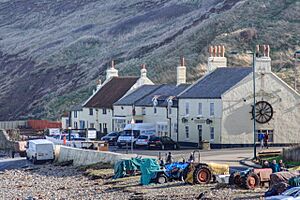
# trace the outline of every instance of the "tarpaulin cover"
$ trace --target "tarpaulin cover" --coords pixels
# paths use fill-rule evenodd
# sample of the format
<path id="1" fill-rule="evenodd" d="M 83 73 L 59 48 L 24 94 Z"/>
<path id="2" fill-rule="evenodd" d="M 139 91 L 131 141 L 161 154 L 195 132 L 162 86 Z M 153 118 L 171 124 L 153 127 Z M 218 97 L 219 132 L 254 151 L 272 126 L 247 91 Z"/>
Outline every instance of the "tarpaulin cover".
<path id="1" fill-rule="evenodd" d="M 184 179 L 185 183 L 191 184 L 195 184 L 194 183 L 193 175 L 195 170 L 195 166 L 193 164 L 189 164 L 186 170 L 187 170 L 187 174 L 185 180 Z"/>
<path id="2" fill-rule="evenodd" d="M 225 175 L 229 174 L 229 165 L 225 164 L 209 163 L 208 164 L 208 165 L 210 168 L 212 172 L 212 174 L 219 175 Z"/>
<path id="3" fill-rule="evenodd" d="M 140 181 L 142 185 L 146 185 L 150 184 L 151 180 L 156 174 L 156 172 L 161 171 L 160 168 L 159 164 L 158 164 L 156 159 L 145 158 L 144 160 L 143 158 L 141 164 L 140 169 L 142 174 L 141 177 Z"/>
<path id="4" fill-rule="evenodd" d="M 298 176 L 299 176 L 299 172 L 293 171 L 295 172 L 282 171 L 284 172 L 279 172 L 271 174 L 270 177 L 270 187 L 271 187 L 276 184 L 280 182 L 283 182 L 288 183 L 288 180 L 293 177 Z"/>
<path id="5" fill-rule="evenodd" d="M 295 166 L 297 167 L 289 168 L 289 171 L 300 171 L 300 166 Z"/>
<path id="6" fill-rule="evenodd" d="M 120 178 L 124 177 L 127 173 L 128 172 L 139 171 L 142 160 L 141 158 L 133 158 L 129 160 L 122 160 L 116 163 L 114 167 L 114 175 L 115 173 L 114 179 Z"/>
<path id="7" fill-rule="evenodd" d="M 179 177 L 181 172 L 190 164 L 188 163 L 179 162 L 175 162 L 170 164 L 165 165 L 166 174 L 169 176 L 178 176 L 177 178 Z"/>

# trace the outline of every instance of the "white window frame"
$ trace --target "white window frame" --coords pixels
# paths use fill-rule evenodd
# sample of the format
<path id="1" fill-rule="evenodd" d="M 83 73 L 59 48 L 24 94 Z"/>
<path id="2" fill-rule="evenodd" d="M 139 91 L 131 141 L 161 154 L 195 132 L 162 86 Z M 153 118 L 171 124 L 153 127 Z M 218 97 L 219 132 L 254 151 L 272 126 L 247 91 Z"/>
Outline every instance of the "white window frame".
<path id="1" fill-rule="evenodd" d="M 78 115 L 77 111 L 74 111 L 74 118 L 77 118 L 78 116 Z"/>
<path id="2" fill-rule="evenodd" d="M 188 115 L 189 115 L 189 102 L 185 102 L 185 114 Z"/>
<path id="3" fill-rule="evenodd" d="M 94 111 L 93 113 L 93 108 L 89 108 L 89 115 L 92 116 L 93 116 L 93 115 Z"/>
<path id="4" fill-rule="evenodd" d="M 198 116 L 203 116 L 203 106 L 202 102 L 199 102 L 198 105 Z"/>
<path id="5" fill-rule="evenodd" d="M 210 116 L 214 116 L 215 114 L 215 105 L 212 101 L 210 104 Z"/>

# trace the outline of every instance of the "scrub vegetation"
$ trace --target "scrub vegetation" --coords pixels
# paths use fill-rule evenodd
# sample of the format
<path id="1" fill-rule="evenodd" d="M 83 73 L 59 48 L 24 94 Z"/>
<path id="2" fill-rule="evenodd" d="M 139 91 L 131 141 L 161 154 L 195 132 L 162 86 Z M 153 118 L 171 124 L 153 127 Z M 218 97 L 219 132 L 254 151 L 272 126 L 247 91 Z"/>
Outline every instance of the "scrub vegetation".
<path id="1" fill-rule="evenodd" d="M 207 50 L 210 45 L 225 45 L 228 51 L 240 51 L 251 49 L 257 44 L 269 44 L 271 48 L 271 56 L 273 60 L 273 70 L 288 83 L 292 84 L 293 66 L 292 56 L 294 51 L 300 47 L 299 35 L 300 31 L 299 22 L 300 2 L 296 0 L 187 0 L 183 1 L 175 0 L 150 0 L 146 1 L 130 0 L 118 0 L 114 1 L 94 0 L 77 1 L 69 0 L 54 1 L 48 0 L 39 1 L 31 0 L 22 1 L 16 0 L 0 0 L 0 82 L 0 120 L 27 118 L 57 118 L 72 105 L 82 103 L 91 93 L 98 78 L 104 78 L 105 71 L 112 59 L 116 60 L 116 66 L 119 70 L 121 75 L 139 75 L 139 66 L 143 63 L 147 64 L 149 77 L 156 83 L 175 82 L 176 70 L 181 55 L 185 56 L 187 63 L 188 81 L 192 82 L 199 77 L 199 72 L 206 64 L 208 54 Z M 245 54 L 234 56 L 227 54 L 229 65 L 239 65 L 249 66 L 252 60 Z"/>

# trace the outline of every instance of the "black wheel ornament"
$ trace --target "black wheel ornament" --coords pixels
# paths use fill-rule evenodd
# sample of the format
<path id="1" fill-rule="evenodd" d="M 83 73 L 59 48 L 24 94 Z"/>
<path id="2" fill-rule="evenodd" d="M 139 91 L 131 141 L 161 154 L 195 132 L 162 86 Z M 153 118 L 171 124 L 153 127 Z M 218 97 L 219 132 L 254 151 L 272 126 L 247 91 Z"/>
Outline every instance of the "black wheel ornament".
<path id="1" fill-rule="evenodd" d="M 255 113 L 252 105 L 252 119 L 256 118 L 255 119 L 257 123 L 263 124 L 268 122 L 272 119 L 273 115 L 273 109 L 270 103 L 269 103 L 265 101 L 260 101 L 255 104 Z"/>

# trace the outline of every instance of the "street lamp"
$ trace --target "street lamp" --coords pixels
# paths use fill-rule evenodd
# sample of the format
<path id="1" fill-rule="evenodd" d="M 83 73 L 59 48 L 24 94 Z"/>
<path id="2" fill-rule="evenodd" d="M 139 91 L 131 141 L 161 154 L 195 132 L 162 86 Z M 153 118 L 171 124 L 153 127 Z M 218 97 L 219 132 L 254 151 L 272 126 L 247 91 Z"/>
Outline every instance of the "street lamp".
<path id="1" fill-rule="evenodd" d="M 256 156 L 256 117 L 255 113 L 256 109 L 256 84 L 255 77 L 256 79 L 255 72 L 255 60 L 256 52 L 255 50 L 253 51 L 247 51 L 244 53 L 251 55 L 252 55 L 252 69 L 253 77 L 252 75 L 253 81 L 253 114 L 252 112 L 253 116 L 253 151 L 254 159 L 258 158 Z M 231 52 L 231 54 L 238 54 L 238 52 Z"/>
<path id="2" fill-rule="evenodd" d="M 133 117 L 132 119 L 131 122 L 131 152 L 133 155 L 133 146 L 134 132 L 133 130 L 135 122 Z"/>

